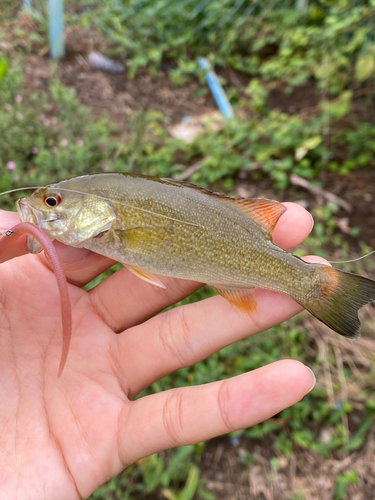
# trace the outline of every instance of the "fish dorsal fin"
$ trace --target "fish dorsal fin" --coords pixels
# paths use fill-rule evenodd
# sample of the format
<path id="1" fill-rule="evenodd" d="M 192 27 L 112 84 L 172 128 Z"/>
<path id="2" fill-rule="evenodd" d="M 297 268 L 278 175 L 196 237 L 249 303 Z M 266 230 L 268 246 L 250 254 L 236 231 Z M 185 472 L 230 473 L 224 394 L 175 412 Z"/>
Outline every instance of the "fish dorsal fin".
<path id="1" fill-rule="evenodd" d="M 195 185 L 173 179 L 163 179 L 164 182 L 181 187 L 189 187 L 205 194 L 219 198 L 234 205 L 256 222 L 262 227 L 271 235 L 279 219 L 287 209 L 284 205 L 273 200 L 258 198 L 250 199 L 234 199 L 222 193 L 217 193 Z"/>
<path id="2" fill-rule="evenodd" d="M 194 189 L 208 195 L 212 196 L 229 200 L 233 200 L 229 196 L 225 194 L 220 192 L 216 192 L 194 184 L 184 181 L 177 180 L 175 179 L 163 178 L 162 181 L 168 184 L 174 185 L 180 187 L 185 187 L 189 188 Z"/>
<path id="3" fill-rule="evenodd" d="M 258 199 L 238 199 L 230 200 L 235 206 L 245 213 L 262 227 L 271 235 L 280 217 L 284 214 L 287 209 L 285 206 L 278 202 L 271 200 L 270 199 Z"/>

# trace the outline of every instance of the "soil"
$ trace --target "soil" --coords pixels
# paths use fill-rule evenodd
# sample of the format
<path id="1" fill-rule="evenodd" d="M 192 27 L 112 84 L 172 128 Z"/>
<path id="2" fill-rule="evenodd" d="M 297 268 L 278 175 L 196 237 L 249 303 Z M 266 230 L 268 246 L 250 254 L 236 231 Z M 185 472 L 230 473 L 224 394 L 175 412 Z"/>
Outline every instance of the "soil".
<path id="1" fill-rule="evenodd" d="M 375 170 L 357 170 L 351 173 L 347 176 L 327 175 L 325 183 L 325 188 L 349 202 L 352 208 L 352 212 L 348 215 L 349 221 L 349 227 L 359 226 L 361 230 L 360 235 L 360 239 L 366 243 L 372 248 L 375 248 Z"/>
<path id="2" fill-rule="evenodd" d="M 94 70 L 90 68 L 81 54 L 70 52 L 68 58 L 58 63 L 56 73 L 60 80 L 67 86 L 74 87 L 77 97 L 82 104 L 91 108 L 94 116 L 98 116 L 105 111 L 109 112 L 111 120 L 116 124 L 120 135 L 130 132 L 126 117 L 137 110 L 156 110 L 166 116 L 168 124 L 179 123 L 184 116 L 190 116 L 199 115 L 216 109 L 215 102 L 208 90 L 201 96 L 196 96 L 200 87 L 197 81 L 193 80 L 188 84 L 182 87 L 174 87 L 170 82 L 167 71 L 161 71 L 152 78 L 146 71 L 139 71 L 135 78 L 130 78 L 125 74 L 112 74 Z M 43 89 L 47 87 L 50 77 L 50 61 L 46 58 L 33 55 L 29 57 L 25 72 L 27 84 L 29 88 Z"/>
<path id="3" fill-rule="evenodd" d="M 329 500 L 333 498 L 335 476 L 356 469 L 359 476 L 359 484 L 348 486 L 344 499 L 359 500 L 369 500 L 375 498 L 374 491 L 375 482 L 374 439 L 374 426 L 364 448 L 345 456 L 325 459 L 311 451 L 301 449 L 290 458 L 277 454 L 273 448 L 272 436 L 260 441 L 241 438 L 238 444 L 232 446 L 227 437 L 209 441 L 202 456 L 201 476 L 206 482 L 206 487 L 217 499 L 234 500 L 288 500 L 294 498 L 310 500 Z M 84 59 L 87 50 L 102 50 L 102 40 L 69 32 L 67 58 L 57 64 L 57 75 L 63 83 L 74 88 L 81 103 L 91 108 L 94 115 L 98 115 L 105 109 L 116 124 L 121 135 L 129 133 L 126 116 L 137 110 L 157 110 L 167 116 L 169 123 L 179 123 L 184 116 L 198 115 L 216 110 L 215 102 L 210 93 L 200 94 L 201 86 L 194 80 L 182 87 L 171 86 L 167 71 L 162 71 L 154 77 L 144 72 L 131 79 L 125 74 L 112 74 L 90 69 Z M 375 171 L 362 169 L 343 177 L 327 173 L 324 178 L 323 188 L 339 196 L 349 203 L 352 208 L 350 213 L 343 211 L 338 215 L 346 219 L 346 227 L 361 227 L 360 239 L 375 249 Z M 240 195 L 302 201 L 309 209 L 326 202 L 303 189 L 294 187 L 286 192 L 274 192 L 269 182 L 264 180 L 256 184 L 242 174 L 237 181 L 237 189 Z M 270 94 L 269 105 L 289 113 L 313 112 L 319 99 L 311 90 L 310 84 L 295 90 L 289 97 L 277 89 Z M 28 56 L 25 72 L 27 88 L 43 89 L 47 87 L 50 77 L 50 63 L 44 54 Z M 232 71 L 224 75 L 230 84 L 245 83 L 246 78 Z M 253 455 L 253 462 L 247 466 L 239 464 L 248 451 Z M 272 456 L 279 459 L 279 469 L 271 469 L 269 460 Z"/>
<path id="4" fill-rule="evenodd" d="M 324 459 L 320 456 L 309 451 L 300 449 L 289 458 L 284 455 L 277 455 L 272 450 L 272 437 L 263 438 L 261 442 L 255 440 L 243 439 L 234 447 L 227 439 L 221 438 L 213 440 L 207 444 L 201 466 L 205 470 L 206 488 L 218 498 L 229 500 L 289 500 L 293 498 L 300 498 L 306 500 L 333 500 L 335 488 L 334 478 L 351 470 L 356 470 L 360 478 L 358 484 L 349 485 L 343 498 L 353 500 L 373 500 L 374 478 L 375 467 L 373 462 L 374 428 L 371 432 L 366 445 L 361 451 L 340 458 L 330 459 Z M 248 456 L 250 451 L 253 462 L 250 466 L 240 466 L 241 458 Z M 272 458 L 277 459 L 278 466 L 274 468 L 269 465 Z"/>

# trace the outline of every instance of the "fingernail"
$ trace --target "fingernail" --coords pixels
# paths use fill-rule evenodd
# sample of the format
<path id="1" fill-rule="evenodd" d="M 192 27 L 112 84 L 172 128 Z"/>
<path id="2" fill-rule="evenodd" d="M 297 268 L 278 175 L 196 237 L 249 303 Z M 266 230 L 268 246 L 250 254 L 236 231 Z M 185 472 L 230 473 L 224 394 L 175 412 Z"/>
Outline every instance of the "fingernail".
<path id="1" fill-rule="evenodd" d="M 310 392 L 315 386 L 316 382 L 316 378 L 314 373 L 309 367 L 305 365 L 308 370 L 309 370 L 311 376 L 312 382 L 312 384 L 308 392 Z"/>
<path id="2" fill-rule="evenodd" d="M 310 216 L 311 220 L 311 230 L 313 229 L 314 225 L 314 219 L 311 213 L 309 212 L 308 212 Z"/>

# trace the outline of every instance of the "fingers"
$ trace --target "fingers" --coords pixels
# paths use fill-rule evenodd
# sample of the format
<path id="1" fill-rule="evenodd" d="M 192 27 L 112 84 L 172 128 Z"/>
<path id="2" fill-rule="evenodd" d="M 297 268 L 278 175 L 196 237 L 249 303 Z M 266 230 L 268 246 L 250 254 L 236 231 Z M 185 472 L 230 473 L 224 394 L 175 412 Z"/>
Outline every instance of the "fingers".
<path id="1" fill-rule="evenodd" d="M 178 307 L 155 317 L 137 327 L 128 329 L 124 334 L 117 336 L 115 349 L 113 356 L 120 380 L 125 380 L 131 389 L 129 393 L 130 399 L 155 381 L 172 372 L 183 367 L 190 366 L 206 358 L 215 352 L 241 339 L 264 331 L 288 319 L 303 309 L 288 296 L 261 289 L 255 289 L 257 313 L 246 316 L 238 313 L 226 300 L 219 296 L 213 297 L 196 303 Z M 145 363 L 149 369 L 144 370 Z"/>
<path id="2" fill-rule="evenodd" d="M 306 256 L 302 258 L 305 262 L 310 263 L 314 263 L 326 265 L 331 266 L 331 264 L 325 259 L 321 257 L 317 256 Z"/>
<path id="3" fill-rule="evenodd" d="M 1 249 L 1 240 L 7 236 L 0 236 L 0 261 L 1 263 L 5 262 L 14 258 L 28 253 L 26 246 L 26 234 L 16 240 L 10 248 L 5 251 Z M 10 229 L 20 222 L 20 220 L 17 213 L 0 210 L 0 234 L 4 233 L 6 230 Z"/>
<path id="4" fill-rule="evenodd" d="M 88 250 L 81 248 L 76 248 L 65 245 L 59 242 L 55 242 L 54 244 L 61 261 L 67 280 L 74 285 L 81 287 L 88 283 L 104 271 L 106 270 L 116 263 L 116 262 L 106 257 L 94 253 Z"/>
<path id="5" fill-rule="evenodd" d="M 116 332 L 120 332 L 135 325 L 140 324 L 172 304 L 176 303 L 190 295 L 203 285 L 195 282 L 174 279 L 160 276 L 160 279 L 165 286 L 165 289 L 160 288 L 143 281 L 125 268 L 123 268 L 105 280 L 90 291 L 90 298 L 94 308 L 109 326 Z"/>
<path id="6" fill-rule="evenodd" d="M 18 216 L 17 212 L 12 212 L 8 211 L 0 210 L 0 232 L 2 232 L 8 229 L 9 229 L 20 222 L 19 216 Z"/>
<path id="7" fill-rule="evenodd" d="M 90 292 L 93 305 L 109 326 L 118 332 L 142 322 L 170 305 L 179 301 L 194 292 L 200 285 L 189 281 L 175 280 L 159 277 L 166 287 L 165 290 L 151 285 L 138 279 L 124 269 L 107 279 Z M 273 239 L 276 244 L 285 248 L 289 248 L 302 242 L 311 231 L 313 224 L 310 214 L 300 205 L 293 203 L 286 203 L 287 210 L 280 219 L 273 233 Z"/>
<path id="8" fill-rule="evenodd" d="M 145 397 L 133 402 L 129 412 L 120 416 L 119 448 L 122 465 L 126 465 L 163 449 L 196 443 L 232 431 L 252 426 L 267 419 L 300 400 L 313 386 L 315 378 L 307 367 L 298 361 L 284 360 L 230 379 L 205 385 L 175 389 Z"/>
<path id="9" fill-rule="evenodd" d="M 295 203 L 286 202 L 282 204 L 287 207 L 287 211 L 282 215 L 278 222 L 272 235 L 272 239 L 275 244 L 285 249 L 289 249 L 301 243 L 310 233 L 313 227 L 313 219 L 310 213 L 301 206 Z"/>
<path id="10" fill-rule="evenodd" d="M 135 328 L 130 328 L 123 334 L 116 337 L 116 343 L 113 355 L 120 379 L 126 380 L 130 388 L 128 395 L 132 398 L 156 380 L 183 367 L 190 366 L 206 358 L 215 352 L 241 339 L 264 331 L 285 321 L 303 310 L 292 298 L 286 295 L 262 289 L 255 289 L 255 298 L 258 310 L 250 315 L 239 314 L 226 300 L 219 296 L 173 309 L 155 317 Z M 313 263 L 329 264 L 323 258 L 308 255 L 304 260 Z M 142 370 L 146 359 L 148 370 Z"/>

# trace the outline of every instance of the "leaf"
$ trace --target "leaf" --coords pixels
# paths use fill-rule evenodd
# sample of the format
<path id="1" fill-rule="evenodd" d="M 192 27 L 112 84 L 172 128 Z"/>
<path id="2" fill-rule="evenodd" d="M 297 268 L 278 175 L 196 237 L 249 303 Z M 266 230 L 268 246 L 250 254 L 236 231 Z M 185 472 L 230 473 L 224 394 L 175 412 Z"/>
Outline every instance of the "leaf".
<path id="1" fill-rule="evenodd" d="M 8 63 L 7 59 L 6 59 L 2 57 L 0 59 L 0 81 L 2 80 L 6 73 L 8 68 L 9 63 Z"/>
<path id="2" fill-rule="evenodd" d="M 191 500 L 194 498 L 196 491 L 198 487 L 200 474 L 199 471 L 198 467 L 194 466 L 192 466 L 189 472 L 189 474 L 184 489 L 180 492 L 179 496 L 179 500 Z"/>
<path id="3" fill-rule="evenodd" d="M 336 119 L 340 119 L 347 115 L 350 109 L 351 100 L 352 96 L 352 91 L 347 90 L 342 92 L 340 96 L 336 99 L 330 101 L 326 100 L 321 101 L 319 104 L 323 112 L 327 112 L 331 118 Z"/>
<path id="4" fill-rule="evenodd" d="M 295 158 L 296 160 L 300 160 L 306 155 L 309 150 L 313 150 L 314 149 L 322 142 L 322 138 L 320 135 L 316 135 L 305 140 L 296 150 L 295 154 Z"/>
<path id="5" fill-rule="evenodd" d="M 366 54 L 360 56 L 357 60 L 355 70 L 355 76 L 357 81 L 361 82 L 371 77 L 375 70 L 375 63 L 374 56 L 370 54 Z"/>
<path id="6" fill-rule="evenodd" d="M 303 147 L 309 150 L 315 149 L 322 141 L 322 137 L 320 135 L 316 135 L 316 136 L 311 137 L 306 140 L 302 143 L 302 147 Z"/>

